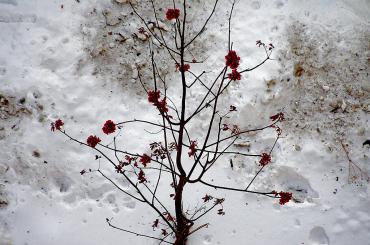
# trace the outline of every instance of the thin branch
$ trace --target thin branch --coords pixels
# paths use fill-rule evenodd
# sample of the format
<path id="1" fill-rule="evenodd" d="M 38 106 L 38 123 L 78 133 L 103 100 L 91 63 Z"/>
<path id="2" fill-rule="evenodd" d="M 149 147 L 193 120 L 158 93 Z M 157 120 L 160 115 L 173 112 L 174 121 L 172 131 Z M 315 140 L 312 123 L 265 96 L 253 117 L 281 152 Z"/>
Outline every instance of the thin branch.
<path id="1" fill-rule="evenodd" d="M 146 202 L 145 201 L 140 199 L 136 197 L 124 190 L 116 184 L 113 180 L 108 177 L 99 169 L 96 171 L 98 172 L 106 179 L 110 182 L 118 189 L 122 192 L 138 201 L 142 202 Z"/>
<path id="2" fill-rule="evenodd" d="M 160 40 L 157 37 L 152 31 L 149 27 L 147 23 L 144 18 L 140 15 L 130 1 L 129 3 L 134 13 L 139 17 L 146 27 L 147 29 L 155 39 L 169 51 L 170 51 L 178 55 L 180 55 L 180 53 L 179 53 L 175 50 L 174 50 L 166 45 Z"/>
<path id="3" fill-rule="evenodd" d="M 204 224 L 198 227 L 190 232 L 189 232 L 188 236 L 189 236 L 196 232 L 205 227 L 208 228 L 209 223 L 205 223 L 207 224 Z"/>
<path id="4" fill-rule="evenodd" d="M 256 194 L 266 196 L 272 198 L 276 198 L 275 194 L 276 193 L 272 191 L 270 192 L 263 192 L 255 191 L 245 190 L 245 188 L 238 188 L 228 187 L 217 185 L 211 184 L 202 180 L 199 181 L 199 182 L 207 186 L 212 187 L 216 189 L 220 189 L 232 191 L 241 192 Z"/>
<path id="5" fill-rule="evenodd" d="M 231 44 L 231 21 L 234 8 L 236 1 L 237 0 L 234 0 L 232 4 L 232 5 L 228 21 L 228 50 L 230 51 L 232 49 Z"/>
<path id="6" fill-rule="evenodd" d="M 120 172 L 131 185 L 136 189 L 138 193 L 149 206 L 156 211 L 159 216 L 166 222 L 171 229 L 171 230 L 175 231 L 175 229 L 170 222 L 166 219 L 162 213 L 155 205 L 151 204 L 138 187 L 138 186 L 134 184 L 132 180 L 124 173 L 126 172 Z M 60 132 L 69 138 L 69 139 L 87 147 L 94 150 L 98 152 L 108 161 L 115 167 L 117 167 L 117 164 L 116 164 L 105 154 L 100 150 L 94 147 L 94 148 L 85 143 L 78 140 L 72 137 L 65 132 L 66 131 L 59 130 Z M 161 204 L 164 209 L 164 210 L 168 211 L 167 210 L 161 203 L 158 199 L 155 200 L 157 200 L 159 204 Z M 146 185 L 143 186 L 145 186 L 150 190 Z"/>
<path id="7" fill-rule="evenodd" d="M 162 170 L 162 166 L 161 164 L 160 168 L 157 181 L 155 187 L 152 198 L 152 204 L 154 204 L 154 201 L 155 197 L 159 184 L 161 178 Z"/>
<path id="8" fill-rule="evenodd" d="M 164 128 L 164 125 L 156 123 L 151 122 L 149 121 L 137 119 L 132 119 L 134 120 L 130 120 L 117 123 L 116 125 L 121 125 L 131 123 L 135 123 L 137 122 L 144 123 L 156 126 L 163 128 Z M 179 132 L 177 131 L 179 130 L 173 129 L 166 127 L 167 129 L 172 130 L 175 132 Z"/>
<path id="9" fill-rule="evenodd" d="M 246 190 L 250 189 L 249 188 L 255 180 L 257 177 L 262 171 L 266 165 L 263 165 L 252 179 L 248 185 L 247 184 Z M 275 140 L 273 145 L 270 150 L 269 154 L 271 155 L 272 152 L 275 147 L 278 140 L 280 136 L 278 134 L 278 136 Z"/>
<path id="10" fill-rule="evenodd" d="M 199 32 L 185 45 L 185 49 L 186 48 L 200 36 L 204 31 L 209 21 L 212 17 L 215 12 L 217 5 L 219 0 L 216 0 L 215 2 L 211 13 L 204 24 Z"/>
<path id="11" fill-rule="evenodd" d="M 236 137 L 243 134 L 254 132 L 261 131 L 265 129 L 269 128 L 276 124 L 279 121 L 276 121 L 266 126 L 259 128 L 249 130 L 245 130 L 240 132 L 224 138 L 223 138 L 218 141 L 220 142 Z M 207 144 L 207 148 L 217 144 L 218 142 L 213 142 L 215 143 L 212 143 L 208 145 Z"/>
<path id="12" fill-rule="evenodd" d="M 121 228 L 111 224 L 110 220 L 108 218 L 106 221 L 110 227 L 114 228 L 115 229 L 129 233 L 137 236 L 142 237 L 148 238 L 160 241 L 165 243 L 172 244 L 174 243 L 170 242 L 169 242 L 163 239 L 147 235 L 142 234 L 125 229 Z"/>

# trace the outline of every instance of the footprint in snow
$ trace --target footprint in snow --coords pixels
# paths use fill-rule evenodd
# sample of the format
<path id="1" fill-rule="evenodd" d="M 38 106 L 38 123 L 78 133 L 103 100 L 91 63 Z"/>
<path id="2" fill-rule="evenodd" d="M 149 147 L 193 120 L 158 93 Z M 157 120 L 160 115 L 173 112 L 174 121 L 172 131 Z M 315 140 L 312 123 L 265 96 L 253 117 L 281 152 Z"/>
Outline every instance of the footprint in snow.
<path id="1" fill-rule="evenodd" d="M 329 238 L 326 233 L 323 227 L 317 226 L 313 228 L 312 228 L 309 234 L 309 239 L 311 243 L 309 244 L 314 245 L 329 245 Z"/>
<path id="2" fill-rule="evenodd" d="M 35 23 L 37 19 L 37 16 L 33 14 L 29 14 L 21 15 L 23 14 L 10 13 L 1 11 L 0 14 L 0 23 L 25 23 L 23 22 L 30 23 Z"/>
<path id="3" fill-rule="evenodd" d="M 262 4 L 258 1 L 254 1 L 253 3 L 252 1 L 251 7 L 256 10 L 259 9 L 260 9 L 261 5 Z"/>
<path id="4" fill-rule="evenodd" d="M 284 2 L 279 0 L 280 1 L 275 1 L 275 7 L 278 9 L 282 8 L 284 6 Z"/>
<path id="5" fill-rule="evenodd" d="M 7 71 L 5 67 L 0 67 L 0 76 L 4 76 L 5 75 Z"/>
<path id="6" fill-rule="evenodd" d="M 205 235 L 203 238 L 203 244 L 211 244 L 212 242 L 212 235 Z"/>
<path id="7" fill-rule="evenodd" d="M 16 0 L 0 0 L 0 4 L 8 4 L 16 6 L 18 4 Z"/>
<path id="8" fill-rule="evenodd" d="M 124 203 L 124 207 L 128 210 L 134 210 L 136 207 L 136 201 L 130 201 L 126 203 Z"/>
<path id="9" fill-rule="evenodd" d="M 312 198 L 318 198 L 319 194 L 312 188 L 308 179 L 296 172 L 292 167 L 282 166 L 277 169 L 275 174 L 274 174 L 273 178 L 278 186 L 286 191 L 289 191 L 293 193 L 294 201 L 299 203 L 308 202 L 312 202 Z"/>

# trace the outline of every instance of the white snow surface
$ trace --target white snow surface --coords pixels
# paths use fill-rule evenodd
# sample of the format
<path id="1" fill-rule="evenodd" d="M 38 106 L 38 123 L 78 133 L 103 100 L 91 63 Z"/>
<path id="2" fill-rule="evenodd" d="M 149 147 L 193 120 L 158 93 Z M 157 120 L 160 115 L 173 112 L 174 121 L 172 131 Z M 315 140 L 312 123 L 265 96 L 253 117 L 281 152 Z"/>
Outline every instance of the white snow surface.
<path id="1" fill-rule="evenodd" d="M 198 221 L 198 225 L 209 223 L 208 228 L 199 231 L 190 237 L 188 244 L 283 245 L 295 245 L 299 244 L 370 245 L 370 196 L 368 176 L 370 172 L 370 148 L 361 144 L 370 137 L 370 1 L 366 0 L 254 0 L 239 0 L 233 18 L 232 40 L 234 48 L 241 57 L 241 67 L 251 67 L 264 59 L 264 52 L 254 44 L 259 39 L 276 47 L 271 60 L 259 68 L 247 74 L 229 89 L 221 104 L 237 106 L 238 112 L 228 120 L 244 129 L 264 125 L 274 113 L 284 110 L 287 120 L 282 124 L 283 135 L 273 153 L 273 161 L 258 178 L 252 188 L 259 190 L 283 190 L 293 192 L 294 200 L 283 206 L 269 198 L 236 192 L 225 192 L 196 185 L 186 188 L 184 206 L 195 207 L 206 193 L 226 199 L 224 206 L 226 214 L 222 217 L 213 212 Z M 137 80 L 137 64 L 149 86 L 150 71 L 145 69 L 148 61 L 148 44 L 131 36 L 142 24 L 126 4 L 118 4 L 114 1 L 82 0 L 0 0 L 0 245 L 70 245 L 159 244 L 153 240 L 139 237 L 112 229 L 104 221 L 110 217 L 117 226 L 160 237 L 160 230 L 153 231 L 151 225 L 156 216 L 150 209 L 115 189 L 108 181 L 96 174 L 80 175 L 82 169 L 97 168 L 99 164 L 128 191 L 129 185 L 117 177 L 104 160 L 96 161 L 94 152 L 70 141 L 61 135 L 50 131 L 50 122 L 62 117 L 69 133 L 82 140 L 91 134 L 96 134 L 106 143 L 112 142 L 112 137 L 101 134 L 101 126 L 106 119 L 121 121 L 136 118 L 157 121 L 157 115 L 147 101 L 145 94 Z M 195 57 L 206 62 L 191 67 L 193 72 L 209 71 L 209 79 L 223 66 L 227 45 L 227 15 L 231 5 L 229 0 L 220 0 L 219 6 L 207 30 L 190 50 Z M 235 157 L 233 170 L 226 156 L 206 178 L 222 185 L 241 187 L 248 183 L 258 168 L 256 159 Z M 118 133 L 120 146 L 135 152 L 146 152 L 148 143 L 158 136 L 147 135 L 144 125 L 126 126 Z M 188 1 L 192 6 L 189 32 L 198 30 L 209 12 L 214 0 L 196 1 Z M 179 75 L 175 71 L 173 62 L 168 59 L 161 59 L 165 54 L 163 50 L 158 53 L 160 71 L 168 77 L 170 94 L 179 91 Z M 267 150 L 275 136 L 271 131 L 248 137 L 252 150 Z M 205 118 L 198 118 L 189 129 L 193 135 L 201 135 L 207 125 Z M 197 90 L 190 94 L 190 109 L 196 106 L 205 91 Z M 138 7 L 148 19 L 153 18 L 147 1 L 139 1 Z M 348 162 L 340 141 L 347 145 L 351 159 L 361 168 L 361 172 Z M 170 203 L 169 190 L 160 185 L 166 203 Z M 157 4 L 164 9 L 173 2 L 162 0 Z M 118 32 L 129 39 L 121 42 Z"/>

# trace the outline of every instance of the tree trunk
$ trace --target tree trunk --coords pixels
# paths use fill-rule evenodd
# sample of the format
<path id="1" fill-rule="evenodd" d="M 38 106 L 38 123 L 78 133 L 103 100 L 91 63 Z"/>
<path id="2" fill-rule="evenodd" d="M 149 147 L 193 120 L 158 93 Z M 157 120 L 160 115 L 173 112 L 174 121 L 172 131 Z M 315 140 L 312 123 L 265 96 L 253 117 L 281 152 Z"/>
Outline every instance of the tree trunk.
<path id="1" fill-rule="evenodd" d="M 175 197 L 175 202 L 176 222 L 177 226 L 176 227 L 176 240 L 174 244 L 175 245 L 186 245 L 187 238 L 189 234 L 189 231 L 192 224 L 189 223 L 183 213 L 182 206 L 182 200 L 183 190 L 186 183 L 186 177 L 184 176 L 180 176 L 179 182 L 177 186 Z"/>
<path id="2" fill-rule="evenodd" d="M 174 245 L 186 245 L 187 243 L 187 239 L 189 235 L 190 227 L 191 229 L 192 224 L 186 223 L 183 229 L 181 230 L 177 230 L 176 235 L 176 239 Z"/>
<path id="3" fill-rule="evenodd" d="M 180 232 L 179 231 L 176 235 L 176 239 L 174 245 L 186 245 L 187 241 L 187 237 L 189 233 L 189 228 L 186 228 L 184 231 Z"/>

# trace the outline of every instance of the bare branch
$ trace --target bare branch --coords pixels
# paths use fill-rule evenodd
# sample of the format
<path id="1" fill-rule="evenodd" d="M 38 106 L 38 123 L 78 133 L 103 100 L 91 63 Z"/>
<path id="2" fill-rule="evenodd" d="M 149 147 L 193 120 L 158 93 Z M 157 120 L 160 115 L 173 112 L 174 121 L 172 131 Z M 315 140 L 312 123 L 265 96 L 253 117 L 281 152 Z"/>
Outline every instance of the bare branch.
<path id="1" fill-rule="evenodd" d="M 129 233 L 137 236 L 142 237 L 148 238 L 160 241 L 165 243 L 172 244 L 174 243 L 170 242 L 169 242 L 163 239 L 147 235 L 142 234 L 125 229 L 118 227 L 114 225 L 112 225 L 111 221 L 108 219 L 106 219 L 106 221 L 110 227 L 114 228 L 115 229 Z"/>
<path id="2" fill-rule="evenodd" d="M 219 0 L 216 0 L 215 2 L 211 13 L 204 24 L 199 32 L 185 45 L 185 49 L 186 48 L 198 38 L 204 31 L 209 21 L 212 17 L 215 12 L 217 5 Z"/>

